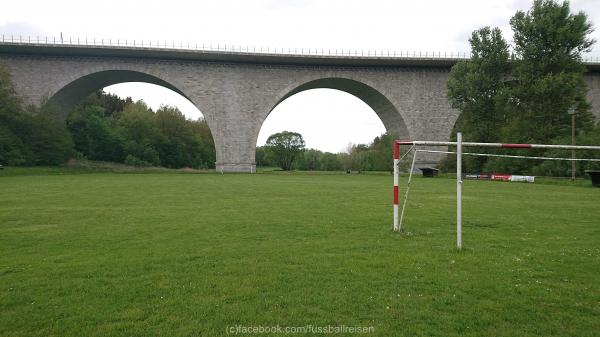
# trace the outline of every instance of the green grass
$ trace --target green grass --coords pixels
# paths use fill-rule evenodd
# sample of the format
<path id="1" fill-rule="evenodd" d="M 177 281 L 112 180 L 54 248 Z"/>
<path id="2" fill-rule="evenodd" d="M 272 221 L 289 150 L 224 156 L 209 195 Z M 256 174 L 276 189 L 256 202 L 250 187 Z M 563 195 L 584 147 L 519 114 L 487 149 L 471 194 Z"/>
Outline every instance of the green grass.
<path id="1" fill-rule="evenodd" d="M 370 175 L 269 173 L 249 175 L 154 173 L 125 173 L 56 174 L 62 170 L 42 170 L 0 175 L 0 336 L 222 336 L 229 325 L 321 326 L 325 325 L 374 326 L 373 336 L 596 336 L 600 328 L 600 189 L 585 186 L 464 181 L 464 251 L 455 250 L 455 180 L 443 178 L 413 180 L 405 226 L 408 234 L 391 233 L 391 176 L 387 174 Z"/>
<path id="2" fill-rule="evenodd" d="M 131 166 L 120 163 L 93 161 L 85 160 L 72 160 L 65 165 L 49 167 L 42 166 L 32 167 L 7 167 L 0 170 L 0 177 L 20 176 L 41 175 L 65 175 L 99 173 L 106 172 L 117 173 L 135 173 L 135 174 L 150 173 L 214 173 L 214 170 L 185 168 L 179 169 L 173 169 L 161 167 L 141 167 Z"/>

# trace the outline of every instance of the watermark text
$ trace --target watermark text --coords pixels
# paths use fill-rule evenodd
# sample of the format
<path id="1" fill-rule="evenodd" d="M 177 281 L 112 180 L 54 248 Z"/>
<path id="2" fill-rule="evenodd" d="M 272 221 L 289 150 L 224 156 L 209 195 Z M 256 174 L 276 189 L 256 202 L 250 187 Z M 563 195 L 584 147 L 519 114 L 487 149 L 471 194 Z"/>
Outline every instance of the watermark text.
<path id="1" fill-rule="evenodd" d="M 226 326 L 226 333 L 230 335 L 257 334 L 345 334 L 368 334 L 374 332 L 374 326 L 357 326 L 335 325 L 330 325 L 318 326 L 314 325 L 296 326 L 283 326 L 279 325 L 267 326 L 239 325 Z"/>

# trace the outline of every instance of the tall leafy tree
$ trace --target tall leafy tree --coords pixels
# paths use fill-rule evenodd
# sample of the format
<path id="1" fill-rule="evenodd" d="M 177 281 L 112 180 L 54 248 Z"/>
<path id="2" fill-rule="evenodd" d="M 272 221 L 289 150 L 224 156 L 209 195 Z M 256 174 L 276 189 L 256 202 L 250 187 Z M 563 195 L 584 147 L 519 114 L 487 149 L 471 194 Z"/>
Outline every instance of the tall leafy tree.
<path id="1" fill-rule="evenodd" d="M 496 28 L 485 27 L 473 32 L 470 40 L 472 56 L 471 60 L 457 63 L 452 69 L 448 81 L 448 94 L 452 107 L 458 109 L 461 113 L 456 126 L 470 139 L 489 142 L 497 140 L 499 131 L 498 130 L 504 120 L 504 115 L 499 99 L 505 87 L 505 80 L 510 68 L 508 45 L 502 36 L 500 29 Z"/>
<path id="2" fill-rule="evenodd" d="M 593 117 L 586 99 L 587 88 L 583 79 L 584 66 L 582 62 L 582 52 L 589 51 L 594 42 L 588 35 L 593 31 L 585 13 L 572 13 L 568 1 L 560 2 L 553 0 L 535 0 L 530 10 L 526 12 L 518 11 L 510 21 L 513 32 L 515 58 L 513 68 L 515 84 L 511 89 L 511 103 L 507 107 L 509 122 L 503 133 L 503 137 L 512 141 L 527 143 L 554 143 L 562 141 L 571 133 L 571 118 L 567 112 L 573 106 L 577 112 L 577 131 L 589 131 L 593 126 Z M 538 162 L 519 160 L 507 160 L 491 159 L 488 166 L 499 171 L 514 173 L 533 173 Z M 530 155 L 544 155 L 544 150 L 529 151 Z"/>
<path id="3" fill-rule="evenodd" d="M 464 132 L 466 140 L 489 142 L 508 140 L 512 142 L 535 143 L 552 143 L 569 134 L 571 125 L 570 116 L 566 113 L 571 106 L 577 109 L 577 130 L 588 131 L 593 127 L 593 118 L 586 100 L 587 89 L 582 75 L 585 70 L 581 57 L 583 52 L 589 51 L 594 42 L 589 36 L 592 26 L 584 13 L 571 13 L 568 0 L 560 3 L 555 0 L 535 0 L 528 12 L 518 11 L 510 21 L 514 36 L 513 56 L 508 58 L 509 47 L 502 38 L 499 30 L 486 28 L 475 31 L 470 39 L 473 56 L 471 60 L 453 66 L 448 83 L 448 96 L 452 106 L 462 112 L 454 130 Z M 469 158 L 464 161 L 468 170 L 519 172 L 529 172 L 536 163 L 519 160 Z"/>
<path id="4" fill-rule="evenodd" d="M 215 168 L 216 154 L 214 140 L 211 132 L 207 122 L 203 119 L 199 119 L 195 121 L 188 121 L 188 124 L 196 138 L 198 139 L 199 145 L 197 161 L 193 166 L 203 168 Z"/>
<path id="5" fill-rule="evenodd" d="M 510 137 L 525 142 L 548 142 L 553 138 L 568 134 L 570 127 L 570 117 L 567 113 L 568 107 L 575 107 L 578 112 L 578 129 L 590 129 L 593 125 L 593 117 L 589 110 L 590 106 L 586 101 L 587 89 L 582 75 L 585 70 L 581 57 L 583 52 L 589 51 L 594 42 L 589 36 L 593 29 L 584 12 L 572 14 L 568 1 L 560 3 L 554 0 L 535 0 L 532 7 L 528 12 L 518 11 L 510 21 L 514 36 L 514 49 L 516 58 L 513 72 L 518 84 L 512 90 L 513 100 L 511 115 Z"/>
<path id="6" fill-rule="evenodd" d="M 257 146 L 255 152 L 255 162 L 257 167 L 263 167 L 270 166 L 270 162 L 268 157 L 267 152 L 263 146 Z"/>
<path id="7" fill-rule="evenodd" d="M 24 134 L 24 140 L 30 147 L 34 155 L 33 165 L 56 165 L 64 163 L 74 154 L 72 137 L 68 131 L 60 109 L 55 105 L 49 103 L 43 104 L 41 108 L 32 108 L 28 132 Z"/>
<path id="8" fill-rule="evenodd" d="M 335 171 L 340 170 L 344 167 L 342 163 L 339 159 L 337 155 L 329 152 L 325 152 L 327 153 L 323 153 L 320 159 L 320 165 L 319 169 L 323 171 Z"/>
<path id="9" fill-rule="evenodd" d="M 163 165 L 170 167 L 183 167 L 192 161 L 197 152 L 199 144 L 191 129 L 188 126 L 188 122 L 184 115 L 177 108 L 168 106 L 162 106 L 156 113 L 156 120 L 159 130 L 166 138 L 158 147 L 159 154 Z"/>
<path id="10" fill-rule="evenodd" d="M 126 105 L 120 117 L 116 122 L 117 130 L 126 138 L 142 144 L 156 144 L 161 141 L 162 136 L 155 117 L 155 113 L 146 105 L 144 101 L 140 100 L 134 103 Z"/>
<path id="11" fill-rule="evenodd" d="M 161 132 L 166 138 L 159 148 L 159 153 L 164 166 L 177 168 L 186 166 L 201 167 L 211 167 L 215 160 L 214 155 L 214 146 L 211 133 L 205 121 L 191 121 L 186 119 L 182 112 L 175 107 L 163 106 L 156 113 L 156 118 L 157 124 Z"/>
<path id="12" fill-rule="evenodd" d="M 455 130 L 463 132 L 467 141 L 494 142 L 499 140 L 501 128 L 505 125 L 504 101 L 506 96 L 507 80 L 510 68 L 508 45 L 502 36 L 500 29 L 496 28 L 485 27 L 473 32 L 470 39 L 472 58 L 468 61 L 459 62 L 452 68 L 447 85 L 448 89 L 448 97 L 453 108 L 458 109 L 461 113 L 455 126 Z M 485 157 L 470 157 L 465 160 L 465 166 L 474 171 L 481 170 L 486 161 Z"/>
<path id="13" fill-rule="evenodd" d="M 377 171 L 393 171 L 393 165 L 389 159 L 390 153 L 393 153 L 394 149 L 394 143 L 397 138 L 398 140 L 398 135 L 391 133 L 385 133 L 380 136 L 375 138 L 370 146 L 372 154 L 371 156 L 372 160 L 371 169 Z"/>
<path id="14" fill-rule="evenodd" d="M 131 104 L 127 104 L 119 119 L 116 122 L 116 128 L 118 133 L 125 141 L 123 146 L 126 157 L 126 163 L 137 163 L 147 165 L 160 166 L 161 162 L 158 149 L 166 140 L 159 128 L 156 119 L 155 113 L 147 107 L 147 105 L 141 100 Z"/>
<path id="15" fill-rule="evenodd" d="M 67 121 L 68 128 L 73 138 L 76 150 L 83 154 L 89 159 L 103 161 L 121 162 L 124 158 L 123 153 L 123 139 L 115 132 L 110 119 L 104 117 L 106 112 L 105 107 L 98 105 L 80 104 L 69 115 Z"/>
<path id="16" fill-rule="evenodd" d="M 0 64 L 0 163 L 12 165 L 53 165 L 65 162 L 73 153 L 73 143 L 61 115 L 56 106 L 49 104 L 43 104 L 41 108 L 31 106 L 25 109 L 21 101 L 16 94 L 8 72 Z"/>
<path id="17" fill-rule="evenodd" d="M 295 165 L 296 169 L 303 170 L 312 171 L 319 170 L 323 155 L 323 152 L 315 149 L 306 149 L 298 159 Z M 257 164 L 258 166 L 258 161 Z"/>
<path id="18" fill-rule="evenodd" d="M 293 132 L 283 131 L 284 132 L 273 134 L 267 139 L 266 148 L 274 160 L 283 170 L 288 171 L 292 169 L 292 165 L 300 153 L 301 154 L 305 147 L 305 143 L 301 134 Z"/>
<path id="19" fill-rule="evenodd" d="M 33 154 L 30 147 L 25 144 L 22 138 L 22 132 L 27 129 L 27 124 L 30 119 L 23 114 L 21 102 L 15 91 L 9 74 L 4 67 L 0 66 L 0 164 L 9 165 L 23 165 L 28 163 L 32 160 Z"/>
<path id="20" fill-rule="evenodd" d="M 103 108 L 102 117 L 114 117 L 118 119 L 120 116 L 120 114 L 124 109 L 126 105 L 134 103 L 130 96 L 124 99 L 123 99 L 116 95 L 104 92 L 103 90 L 98 90 L 84 98 L 78 105 L 84 107 L 92 105 L 95 106 L 99 106 Z"/>

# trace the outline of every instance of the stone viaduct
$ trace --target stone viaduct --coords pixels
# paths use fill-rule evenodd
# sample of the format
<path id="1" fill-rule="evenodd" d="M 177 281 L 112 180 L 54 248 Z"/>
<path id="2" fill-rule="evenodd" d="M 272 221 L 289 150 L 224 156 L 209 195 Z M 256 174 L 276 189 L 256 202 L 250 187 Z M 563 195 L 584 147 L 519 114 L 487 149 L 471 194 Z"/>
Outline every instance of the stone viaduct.
<path id="1" fill-rule="evenodd" d="M 128 82 L 146 82 L 169 88 L 190 100 L 203 114 L 212 132 L 216 149 L 216 170 L 227 172 L 253 172 L 255 168 L 255 149 L 258 135 L 264 121 L 272 110 L 286 98 L 302 91 L 317 88 L 340 89 L 361 99 L 377 113 L 388 132 L 393 132 L 404 138 L 428 140 L 448 140 L 458 114 L 449 104 L 446 95 L 446 83 L 450 68 L 458 58 L 382 57 L 277 54 L 148 48 L 12 43 L 0 43 L 0 61 L 9 71 L 17 92 L 27 103 L 39 104 L 46 99 L 56 103 L 66 114 L 84 97 L 94 91 L 113 84 Z M 585 76 L 589 89 L 589 97 L 596 117 L 600 119 L 600 64 L 588 64 L 588 72 Z"/>

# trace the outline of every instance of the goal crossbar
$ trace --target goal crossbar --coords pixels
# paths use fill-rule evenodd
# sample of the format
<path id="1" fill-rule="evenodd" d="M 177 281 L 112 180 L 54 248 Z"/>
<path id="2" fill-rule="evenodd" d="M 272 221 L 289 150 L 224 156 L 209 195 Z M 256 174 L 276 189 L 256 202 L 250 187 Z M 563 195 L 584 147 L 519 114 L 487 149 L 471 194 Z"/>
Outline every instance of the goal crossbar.
<path id="1" fill-rule="evenodd" d="M 600 146 L 569 145 L 540 144 L 525 144 L 503 143 L 492 143 L 470 142 L 461 142 L 462 147 L 492 147 L 496 148 L 531 149 L 537 148 L 546 149 L 580 150 L 600 150 Z M 395 142 L 396 146 L 404 145 L 427 146 L 457 146 L 458 142 L 427 141 L 415 141 L 399 140 Z"/>
<path id="2" fill-rule="evenodd" d="M 393 231 L 401 231 L 398 215 L 399 211 L 399 190 L 398 186 L 399 176 L 400 146 L 405 145 L 412 146 L 402 158 L 417 146 L 456 146 L 456 151 L 421 150 L 416 148 L 413 158 L 409 181 L 414 169 L 414 165 L 417 152 L 457 154 L 457 248 L 462 249 L 462 156 L 465 155 L 515 158 L 547 160 L 582 161 L 600 161 L 600 159 L 596 158 L 587 159 L 583 158 L 534 157 L 524 156 L 491 154 L 473 153 L 463 153 L 462 146 L 471 147 L 485 147 L 498 148 L 521 149 L 551 149 L 574 150 L 595 150 L 600 151 L 600 146 L 576 145 L 536 144 L 498 143 L 466 142 L 462 142 L 462 135 L 459 131 L 456 142 L 395 140 L 394 145 L 394 162 L 393 160 L 394 184 L 393 190 L 394 198 L 394 204 Z M 405 196 L 404 204 L 406 202 L 407 196 Z M 409 185 L 406 192 L 408 192 Z"/>
<path id="3" fill-rule="evenodd" d="M 566 161 L 575 161 L 596 162 L 600 162 L 600 159 L 590 158 L 574 158 L 552 157 L 526 156 L 512 155 L 508 155 L 485 153 L 475 153 L 463 152 L 463 155 L 475 156 L 490 157 L 511 158 L 522 159 L 543 160 Z M 420 149 L 415 152 L 428 153 L 453 154 L 458 153 L 455 151 L 449 151 L 429 150 L 424 150 Z"/>

